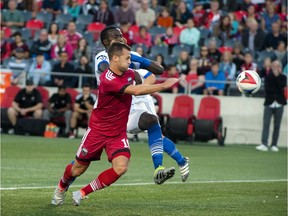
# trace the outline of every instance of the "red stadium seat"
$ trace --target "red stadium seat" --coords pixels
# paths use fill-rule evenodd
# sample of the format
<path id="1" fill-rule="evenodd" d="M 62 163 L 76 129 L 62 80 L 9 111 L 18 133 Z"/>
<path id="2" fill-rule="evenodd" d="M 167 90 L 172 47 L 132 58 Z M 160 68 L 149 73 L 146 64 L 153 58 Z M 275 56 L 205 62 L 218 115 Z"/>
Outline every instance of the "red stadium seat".
<path id="1" fill-rule="evenodd" d="M 130 29 L 128 30 L 133 32 L 133 37 L 136 37 L 134 36 L 139 35 L 139 26 L 135 25 L 132 25 L 128 28 Z"/>
<path id="2" fill-rule="evenodd" d="M 287 101 L 288 99 L 288 89 L 287 85 L 284 89 L 284 94 Z"/>
<path id="3" fill-rule="evenodd" d="M 17 86 L 10 86 L 6 88 L 1 103 L 1 108 L 9 108 L 14 100 L 14 99 L 19 91 L 21 90 L 21 88 Z"/>
<path id="4" fill-rule="evenodd" d="M 36 88 L 40 93 L 41 95 L 44 108 L 46 108 L 48 104 L 49 98 L 49 91 L 45 88 L 41 86 L 39 86 Z"/>
<path id="5" fill-rule="evenodd" d="M 173 33 L 177 36 L 179 36 L 182 30 L 183 30 L 187 27 L 179 27 L 175 26 L 177 27 L 173 27 Z"/>
<path id="6" fill-rule="evenodd" d="M 223 123 L 222 118 L 220 115 L 220 100 L 215 97 L 209 96 L 207 97 L 203 97 L 201 100 L 196 120 L 195 121 L 195 140 L 203 141 L 207 141 L 215 138 L 218 140 L 218 144 L 220 145 L 224 145 L 224 141 L 226 136 L 226 127 L 223 134 Z"/>
<path id="7" fill-rule="evenodd" d="M 181 95 L 176 97 L 173 105 L 172 111 L 170 116 L 168 117 L 166 126 L 167 128 L 167 136 L 174 141 L 178 139 L 185 139 L 189 138 L 192 139 L 193 131 L 193 122 L 195 118 L 194 113 L 194 100 L 192 97 L 185 95 Z"/>
<path id="8" fill-rule="evenodd" d="M 76 98 L 76 96 L 80 93 L 78 91 L 73 88 L 67 88 L 66 91 L 69 95 L 70 93 L 71 99 L 72 105 L 71 103 L 72 106 L 72 108 L 75 102 Z"/>
<path id="9" fill-rule="evenodd" d="M 94 37 L 94 41 L 97 41 L 99 37 L 100 33 L 106 26 L 105 24 L 98 22 L 93 22 L 95 23 L 91 23 L 87 25 L 87 31 L 93 33 Z"/>
<path id="10" fill-rule="evenodd" d="M 36 30 L 39 30 L 43 28 L 44 27 L 44 23 L 40 20 L 34 19 L 35 20 L 31 20 L 27 21 L 26 26 L 26 28 L 30 30 L 31 32 L 33 38 Z"/>
<path id="11" fill-rule="evenodd" d="M 5 31 L 4 32 L 4 38 L 8 39 L 9 38 L 10 38 L 12 34 L 12 30 L 8 27 L 1 27 L 1 30 Z"/>

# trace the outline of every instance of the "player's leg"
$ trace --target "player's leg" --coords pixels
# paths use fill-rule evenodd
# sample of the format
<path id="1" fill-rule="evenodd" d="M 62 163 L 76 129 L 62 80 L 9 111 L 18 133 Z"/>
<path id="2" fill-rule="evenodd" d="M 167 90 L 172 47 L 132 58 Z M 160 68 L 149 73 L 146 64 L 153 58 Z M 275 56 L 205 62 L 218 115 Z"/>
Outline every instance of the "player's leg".
<path id="1" fill-rule="evenodd" d="M 83 116 L 79 113 L 74 111 L 72 114 L 70 121 L 70 131 L 69 138 L 75 138 L 75 131 L 77 124 L 77 120 L 81 118 Z"/>
<path id="2" fill-rule="evenodd" d="M 34 118 L 38 119 L 42 118 L 42 113 L 43 113 L 42 109 L 37 109 L 39 110 L 34 111 L 33 116 Z"/>
<path id="3" fill-rule="evenodd" d="M 15 124 L 16 125 L 18 113 L 13 107 L 9 107 L 7 111 L 8 117 L 10 121 L 14 128 Z"/>
<path id="4" fill-rule="evenodd" d="M 64 112 L 65 126 L 65 135 L 69 133 L 70 127 L 70 120 L 72 115 L 72 111 L 71 110 L 67 110 Z"/>
<path id="5" fill-rule="evenodd" d="M 161 127 L 160 127 L 157 116 L 154 115 L 147 112 L 143 112 L 140 116 L 138 124 L 139 128 L 143 131 L 147 130 L 148 132 L 148 141 L 149 147 L 151 154 L 155 170 L 154 173 L 154 179 L 155 183 L 160 184 L 164 183 L 167 180 L 173 176 L 175 172 L 175 168 L 173 167 L 169 168 L 165 168 L 162 166 L 163 160 L 163 144 Z"/>
<path id="6" fill-rule="evenodd" d="M 163 137 L 163 143 L 164 151 L 172 158 L 177 162 L 181 175 L 182 180 L 184 183 L 187 179 L 189 175 L 189 158 L 182 155 L 177 148 L 174 142 L 173 142 L 169 139 L 167 137 Z"/>
<path id="7" fill-rule="evenodd" d="M 107 144 L 104 144 L 106 147 L 106 152 L 108 156 L 108 160 L 112 163 L 112 167 L 104 171 L 97 176 L 92 182 L 81 189 L 77 191 L 73 192 L 73 197 L 72 197 L 74 204 L 78 206 L 84 197 L 89 194 L 95 191 L 100 190 L 112 184 L 120 178 L 127 171 L 130 158 L 130 151 L 129 144 L 126 133 L 114 138 L 114 137 L 109 140 L 105 137 Z M 104 143 L 106 142 L 103 140 Z"/>

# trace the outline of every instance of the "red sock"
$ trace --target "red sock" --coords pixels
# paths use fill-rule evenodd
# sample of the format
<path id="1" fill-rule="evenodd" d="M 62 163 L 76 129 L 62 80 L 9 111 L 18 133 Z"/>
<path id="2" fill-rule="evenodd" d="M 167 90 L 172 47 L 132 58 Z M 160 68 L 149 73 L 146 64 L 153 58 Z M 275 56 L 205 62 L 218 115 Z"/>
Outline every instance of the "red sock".
<path id="1" fill-rule="evenodd" d="M 66 167 L 63 177 L 60 179 L 59 184 L 60 188 L 64 190 L 75 180 L 75 177 L 72 177 L 72 168 L 73 164 L 68 164 Z"/>
<path id="2" fill-rule="evenodd" d="M 99 190 L 106 187 L 110 185 L 119 179 L 120 176 L 115 172 L 113 168 L 111 168 L 104 171 L 94 180 L 89 184 L 80 190 L 86 195 L 94 191 Z"/>

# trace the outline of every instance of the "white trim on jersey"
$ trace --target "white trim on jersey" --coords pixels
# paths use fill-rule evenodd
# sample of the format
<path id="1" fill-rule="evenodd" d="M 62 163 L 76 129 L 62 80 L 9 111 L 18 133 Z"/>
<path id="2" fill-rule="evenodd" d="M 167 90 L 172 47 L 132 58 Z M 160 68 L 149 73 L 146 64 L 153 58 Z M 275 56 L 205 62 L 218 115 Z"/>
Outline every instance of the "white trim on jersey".
<path id="1" fill-rule="evenodd" d="M 114 79 L 115 79 L 115 75 L 114 77 L 113 74 L 109 69 L 105 75 L 105 78 L 109 80 L 110 81 Z"/>

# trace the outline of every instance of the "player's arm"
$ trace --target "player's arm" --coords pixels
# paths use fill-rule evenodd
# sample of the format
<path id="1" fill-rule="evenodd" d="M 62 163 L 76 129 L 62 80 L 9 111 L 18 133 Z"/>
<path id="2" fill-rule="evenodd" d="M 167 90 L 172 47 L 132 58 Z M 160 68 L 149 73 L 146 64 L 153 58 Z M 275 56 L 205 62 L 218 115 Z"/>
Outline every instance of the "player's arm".
<path id="1" fill-rule="evenodd" d="M 163 66 L 162 66 L 156 62 L 140 56 L 134 55 L 132 52 L 131 55 L 131 60 L 132 62 L 136 62 L 140 63 L 140 68 L 143 68 L 148 70 L 152 72 L 153 74 L 160 75 L 164 72 L 164 70 Z"/>
<path id="2" fill-rule="evenodd" d="M 171 87 L 172 86 L 180 80 L 176 78 L 171 78 L 169 79 L 168 79 L 164 82 L 160 84 L 148 85 L 149 84 L 137 85 L 130 85 L 124 86 L 122 91 L 124 94 L 137 95 L 144 95 L 153 93 L 164 90 Z"/>
<path id="3" fill-rule="evenodd" d="M 43 104 L 44 103 L 40 102 L 38 103 L 34 106 L 27 108 L 26 109 L 27 112 L 33 112 L 39 109 L 42 109 L 43 105 Z"/>
<path id="4" fill-rule="evenodd" d="M 20 112 L 21 109 L 18 103 L 14 101 L 12 102 L 12 106 L 16 111 Z"/>
<path id="5" fill-rule="evenodd" d="M 107 69 L 109 68 L 109 63 L 107 61 L 103 61 L 99 63 L 98 67 L 98 71 L 101 73 L 102 73 Z"/>
<path id="6" fill-rule="evenodd" d="M 149 76 L 144 79 L 144 84 L 151 85 L 155 83 L 156 83 L 156 78 L 154 74 L 150 74 Z"/>

